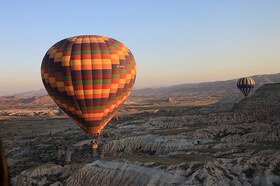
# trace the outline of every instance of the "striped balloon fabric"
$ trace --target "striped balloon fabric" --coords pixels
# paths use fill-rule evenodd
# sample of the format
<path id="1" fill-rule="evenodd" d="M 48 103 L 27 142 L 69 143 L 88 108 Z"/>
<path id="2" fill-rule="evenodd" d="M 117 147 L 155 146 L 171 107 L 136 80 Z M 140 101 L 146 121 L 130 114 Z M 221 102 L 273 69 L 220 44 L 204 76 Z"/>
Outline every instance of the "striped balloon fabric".
<path id="1" fill-rule="evenodd" d="M 247 97 L 250 93 L 254 87 L 255 86 L 255 82 L 252 78 L 248 77 L 243 77 L 245 78 L 240 78 L 237 82 L 237 88 L 242 92 L 245 97 Z"/>
<path id="2" fill-rule="evenodd" d="M 43 59 L 41 67 L 41 74 L 43 83 L 47 91 L 56 104 L 79 125 L 82 129 L 91 134 L 99 134 L 117 111 L 119 107 L 126 99 L 129 95 L 133 87 L 136 76 L 136 65 L 134 57 L 128 48 L 120 42 L 114 39 L 102 36 L 90 35 L 85 35 L 68 38 L 61 41 L 52 46 L 47 52 Z"/>

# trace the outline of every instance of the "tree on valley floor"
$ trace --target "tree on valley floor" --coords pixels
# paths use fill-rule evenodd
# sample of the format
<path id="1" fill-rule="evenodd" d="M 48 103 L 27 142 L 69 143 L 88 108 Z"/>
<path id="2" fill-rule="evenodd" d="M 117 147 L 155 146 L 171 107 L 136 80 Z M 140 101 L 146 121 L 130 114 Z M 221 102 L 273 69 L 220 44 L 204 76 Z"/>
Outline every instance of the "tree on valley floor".
<path id="1" fill-rule="evenodd" d="M 0 140 L 0 186 L 8 186 L 9 184 L 9 177 L 8 168 L 4 153 L 4 150 L 1 139 Z"/>

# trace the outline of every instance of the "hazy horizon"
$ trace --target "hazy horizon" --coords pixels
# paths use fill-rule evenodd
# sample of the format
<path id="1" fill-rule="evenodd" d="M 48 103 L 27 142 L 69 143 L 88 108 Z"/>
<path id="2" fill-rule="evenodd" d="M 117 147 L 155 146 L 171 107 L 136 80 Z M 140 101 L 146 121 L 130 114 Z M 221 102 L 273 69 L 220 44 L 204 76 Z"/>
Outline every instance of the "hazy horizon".
<path id="1" fill-rule="evenodd" d="M 229 79 L 224 79 L 209 81 L 193 82 L 188 82 L 176 84 L 162 85 L 153 86 L 143 87 L 137 87 L 132 90 L 140 90 L 154 88 L 162 88 L 175 86 L 179 85 L 190 84 L 194 84 L 207 83 L 223 81 L 229 81 L 234 80 L 240 78 L 238 77 Z M 19 94 L 27 93 L 30 92 L 34 92 L 42 90 L 46 90 L 45 89 L 43 86 L 38 89 L 34 89 L 25 91 L 15 92 L 10 93 L 1 95 L 0 93 L 0 96 L 13 96 Z M 255 74 L 249 77 L 257 76 L 274 75 L 280 74 L 280 73 L 276 73 L 272 74 Z"/>
<path id="2" fill-rule="evenodd" d="M 161 3 L 146 1 L 137 2 L 89 1 L 81 3 L 70 1 L 58 1 L 51 0 L 46 2 L 27 1 L 0 2 L 0 17 L 1 23 L 0 38 L 2 42 L 0 49 L 0 96 L 36 90 L 43 88 L 40 73 L 40 66 L 44 55 L 51 46 L 62 39 L 72 36 L 88 34 L 95 35 L 102 35 L 114 38 L 126 44 L 135 57 L 137 66 L 137 74 L 135 89 L 176 85 L 180 84 L 219 81 L 254 75 L 279 73 L 280 67 L 279 58 L 280 39 L 279 35 L 280 31 L 280 1 L 274 1 L 233 1 L 229 2 L 221 1 L 210 2 L 184 1 L 161 1 Z"/>

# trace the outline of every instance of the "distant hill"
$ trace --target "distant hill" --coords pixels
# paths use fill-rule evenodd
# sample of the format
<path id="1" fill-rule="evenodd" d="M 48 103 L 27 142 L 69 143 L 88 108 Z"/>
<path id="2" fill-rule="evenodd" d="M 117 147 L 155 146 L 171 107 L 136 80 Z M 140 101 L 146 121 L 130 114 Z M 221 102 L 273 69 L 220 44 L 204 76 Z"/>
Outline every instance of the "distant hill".
<path id="1" fill-rule="evenodd" d="M 47 95 L 47 93 L 45 89 L 43 88 L 41 89 L 40 89 L 36 91 L 31 91 L 19 93 L 13 95 L 11 96 L 24 97 L 34 97 Z"/>
<path id="2" fill-rule="evenodd" d="M 237 79 L 232 79 L 232 80 L 209 82 L 186 84 L 177 85 L 168 87 L 156 88 L 151 88 L 138 90 L 134 90 L 126 103 L 152 103 L 157 104 L 161 102 L 173 104 L 194 102 L 199 101 L 203 101 L 207 103 L 216 103 L 232 107 L 233 104 L 238 102 L 245 97 L 243 96 L 236 87 L 236 83 Z M 55 104 L 47 94 L 46 89 L 40 89 L 40 90 L 21 93 L 10 96 L 0 97 L 0 109 L 7 108 L 18 107 L 16 108 L 33 107 L 52 107 L 56 106 Z M 252 77 L 256 82 L 256 87 L 254 91 L 261 86 L 265 84 L 280 83 L 280 73 L 276 74 L 264 75 L 257 75 Z"/>
<path id="3" fill-rule="evenodd" d="M 24 97 L 18 96 L 0 97 L 0 109 L 15 109 L 28 108 L 32 108 L 49 107 L 56 107 L 55 103 L 52 100 L 48 95 L 44 95 L 42 96 Z"/>
<path id="4" fill-rule="evenodd" d="M 239 103 L 235 105 L 235 108 L 243 109 L 244 110 L 253 110 L 254 112 L 260 109 L 273 112 L 278 111 L 277 113 L 280 112 L 280 83 L 275 83 L 271 84 L 266 84 L 257 89 L 253 95 L 248 98 L 244 99 L 242 99 Z"/>
<path id="5" fill-rule="evenodd" d="M 168 87 L 156 88 L 149 88 L 145 89 L 137 90 L 133 92 L 133 95 L 145 95 L 149 96 L 154 95 L 182 95 L 205 92 L 204 93 L 208 92 L 209 93 L 213 92 L 215 93 L 219 92 L 230 93 L 235 92 L 237 91 L 236 84 L 237 79 L 231 79 L 233 80 L 220 81 L 210 82 L 196 83 L 186 84 L 176 85 Z M 276 74 L 260 75 L 251 76 L 256 82 L 256 89 L 264 84 L 277 83 L 279 83 L 280 81 L 280 73 Z"/>
<path id="6" fill-rule="evenodd" d="M 233 80 L 217 81 L 211 82 L 193 83 L 176 85 L 167 87 L 155 88 L 149 88 L 134 90 L 132 94 L 133 95 L 157 96 L 162 95 L 168 95 L 166 96 L 175 95 L 184 95 L 188 94 L 204 92 L 233 92 L 237 91 L 236 87 L 236 83 L 237 79 L 231 79 Z M 276 83 L 280 83 L 280 73 L 276 74 L 271 74 L 259 75 L 251 76 L 256 82 L 256 89 L 264 84 Z M 42 88 L 42 89 L 35 91 L 31 91 L 15 94 L 11 96 L 28 97 L 35 97 L 40 96 L 47 95 L 46 89 Z"/>

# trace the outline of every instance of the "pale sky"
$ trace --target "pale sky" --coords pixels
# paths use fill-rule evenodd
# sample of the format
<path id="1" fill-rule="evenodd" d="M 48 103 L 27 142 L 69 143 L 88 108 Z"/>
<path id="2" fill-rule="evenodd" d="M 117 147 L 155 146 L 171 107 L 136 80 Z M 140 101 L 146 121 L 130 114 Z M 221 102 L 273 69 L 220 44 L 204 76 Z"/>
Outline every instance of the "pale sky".
<path id="1" fill-rule="evenodd" d="M 280 1 L 237 0 L 227 1 L 222 0 L 206 1 L 167 0 L 157 1 L 146 0 L 136 1 L 127 0 L 119 1 L 98 1 L 90 0 L 76 1 L 72 0 L 24 1 L 17 0 L 13 1 L 3 0 L 0 5 L 0 95 L 4 95 L 39 89 L 43 87 L 40 75 L 40 67 L 43 56 L 52 45 L 62 39 L 72 36 L 85 34 L 96 35 L 102 35 L 114 38 L 126 44 L 135 56 L 138 71 L 135 88 L 156 87 L 186 83 L 203 82 L 218 80 L 224 80 L 259 74 L 280 73 Z"/>

